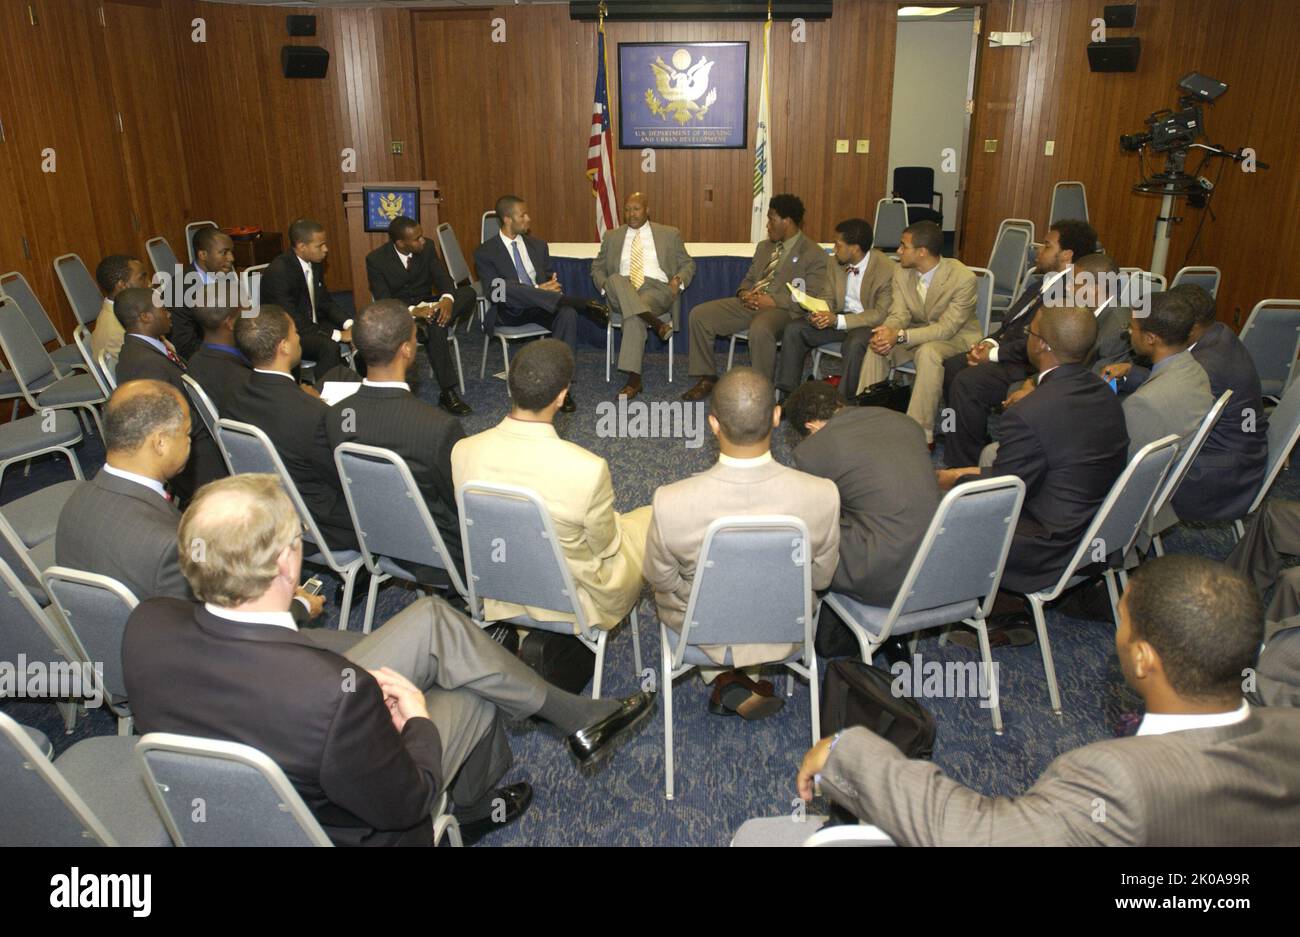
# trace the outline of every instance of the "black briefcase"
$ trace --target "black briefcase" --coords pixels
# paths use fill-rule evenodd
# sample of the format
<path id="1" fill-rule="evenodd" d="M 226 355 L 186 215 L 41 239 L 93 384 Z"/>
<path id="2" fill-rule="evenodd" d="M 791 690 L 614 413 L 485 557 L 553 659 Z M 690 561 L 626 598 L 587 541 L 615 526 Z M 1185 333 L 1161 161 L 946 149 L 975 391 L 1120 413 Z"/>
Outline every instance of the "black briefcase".
<path id="1" fill-rule="evenodd" d="M 594 675 L 595 663 L 595 654 L 574 635 L 532 630 L 519 644 L 518 657 L 548 682 L 570 693 L 581 694 Z"/>
<path id="2" fill-rule="evenodd" d="M 914 699 L 896 696 L 893 692 L 894 676 L 888 671 L 863 663 L 859 660 L 842 659 L 829 662 L 821 693 L 821 730 L 826 736 L 851 727 L 864 726 L 892 743 L 909 758 L 928 758 L 932 755 L 935 736 L 935 722 L 932 714 Z"/>
<path id="3" fill-rule="evenodd" d="M 900 412 L 906 412 L 909 404 L 912 390 L 910 385 L 901 384 L 890 380 L 886 380 L 871 385 L 857 397 L 857 406 L 870 407 L 881 407 L 890 409 Z"/>

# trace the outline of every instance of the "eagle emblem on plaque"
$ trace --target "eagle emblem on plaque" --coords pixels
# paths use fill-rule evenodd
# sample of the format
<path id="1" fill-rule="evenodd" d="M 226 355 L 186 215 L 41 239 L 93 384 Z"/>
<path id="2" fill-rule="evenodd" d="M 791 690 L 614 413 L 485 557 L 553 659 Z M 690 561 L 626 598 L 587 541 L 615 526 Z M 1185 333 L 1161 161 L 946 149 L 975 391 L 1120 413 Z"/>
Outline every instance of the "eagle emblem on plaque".
<path id="1" fill-rule="evenodd" d="M 377 210 L 379 215 L 390 222 L 400 216 L 404 214 L 404 201 L 403 196 L 397 193 L 391 192 L 380 196 Z"/>
<path id="2" fill-rule="evenodd" d="M 655 86 L 646 90 L 645 100 L 651 112 L 664 120 L 671 118 L 683 126 L 693 119 L 702 120 L 709 109 L 717 101 L 717 87 L 709 88 L 709 76 L 715 62 L 703 56 L 693 62 L 691 54 L 685 49 L 679 49 L 671 56 L 672 64 L 665 63 L 661 56 L 649 65 L 655 76 Z"/>

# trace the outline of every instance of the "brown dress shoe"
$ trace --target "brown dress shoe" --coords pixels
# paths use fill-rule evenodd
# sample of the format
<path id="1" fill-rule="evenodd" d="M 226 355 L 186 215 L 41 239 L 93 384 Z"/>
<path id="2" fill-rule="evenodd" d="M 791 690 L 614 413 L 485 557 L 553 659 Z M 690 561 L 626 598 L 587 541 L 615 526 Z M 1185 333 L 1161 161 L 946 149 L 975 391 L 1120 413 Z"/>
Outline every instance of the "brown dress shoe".
<path id="1" fill-rule="evenodd" d="M 715 377 L 701 377 L 696 384 L 682 395 L 683 401 L 693 402 L 703 400 L 711 394 L 713 388 L 717 381 Z"/>
<path id="2" fill-rule="evenodd" d="M 708 712 L 721 715 L 738 715 L 747 720 L 763 719 L 783 709 L 784 699 L 775 695 L 772 683 L 766 680 L 754 681 L 740 671 L 729 671 L 718 676 L 708 706 Z"/>
<path id="3" fill-rule="evenodd" d="M 655 326 L 654 330 L 658 338 L 662 341 L 667 342 L 673 330 L 670 322 L 660 322 Z"/>
<path id="4" fill-rule="evenodd" d="M 630 400 L 636 396 L 642 389 L 642 382 L 639 374 L 629 373 L 627 381 L 623 388 L 619 392 L 618 396 L 626 397 Z"/>

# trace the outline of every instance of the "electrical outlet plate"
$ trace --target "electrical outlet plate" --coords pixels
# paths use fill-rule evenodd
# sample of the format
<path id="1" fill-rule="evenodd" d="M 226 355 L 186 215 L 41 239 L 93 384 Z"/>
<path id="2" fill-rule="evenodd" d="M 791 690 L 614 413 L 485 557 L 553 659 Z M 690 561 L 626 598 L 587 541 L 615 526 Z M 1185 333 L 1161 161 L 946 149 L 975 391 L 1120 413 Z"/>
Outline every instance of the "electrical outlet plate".
<path id="1" fill-rule="evenodd" d="M 845 154 L 849 152 L 849 140 L 845 139 L 837 139 L 835 142 L 835 152 L 838 154 Z"/>
<path id="2" fill-rule="evenodd" d="M 1050 156 L 1054 155 L 1054 150 L 1055 144 L 1054 140 L 1049 140 L 1045 142 L 1044 155 L 1046 156 Z"/>
<path id="3" fill-rule="evenodd" d="M 990 48 L 1023 46 L 1032 43 L 1034 38 L 1031 32 L 990 32 L 989 37 L 989 44 Z"/>
<path id="4" fill-rule="evenodd" d="M 997 151 L 998 141 L 995 139 L 986 139 L 984 142 L 984 152 L 989 153 L 993 153 Z"/>
<path id="5" fill-rule="evenodd" d="M 858 139 L 856 142 L 856 154 L 869 154 L 869 140 L 865 139 Z"/>
<path id="6" fill-rule="evenodd" d="M 391 154 L 399 156 L 403 154 L 404 146 L 404 141 L 395 141 L 397 140 L 391 142 Z"/>

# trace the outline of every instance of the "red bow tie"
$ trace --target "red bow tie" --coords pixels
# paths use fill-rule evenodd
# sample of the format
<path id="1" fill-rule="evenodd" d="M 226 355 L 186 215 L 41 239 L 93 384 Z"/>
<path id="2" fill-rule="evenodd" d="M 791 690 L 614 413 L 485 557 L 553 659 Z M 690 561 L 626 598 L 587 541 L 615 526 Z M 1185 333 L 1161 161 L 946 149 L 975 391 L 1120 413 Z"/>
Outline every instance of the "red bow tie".
<path id="1" fill-rule="evenodd" d="M 849 274 L 855 276 L 859 274 L 859 268 L 855 266 L 851 266 L 847 269 Z"/>

